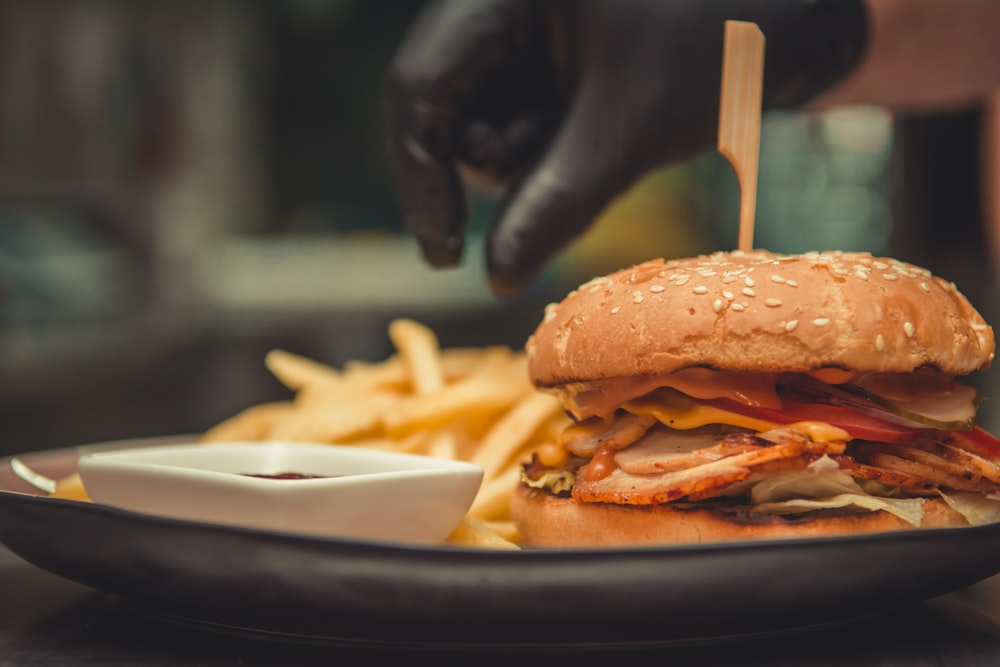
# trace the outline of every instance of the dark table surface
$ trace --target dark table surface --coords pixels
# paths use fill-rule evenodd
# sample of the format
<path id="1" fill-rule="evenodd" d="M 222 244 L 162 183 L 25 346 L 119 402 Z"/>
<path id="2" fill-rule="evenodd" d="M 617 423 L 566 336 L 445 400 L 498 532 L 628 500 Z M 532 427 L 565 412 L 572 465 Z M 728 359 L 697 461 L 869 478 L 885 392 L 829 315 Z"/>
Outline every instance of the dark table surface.
<path id="1" fill-rule="evenodd" d="M 808 633 L 704 646 L 667 647 L 654 649 L 557 653 L 452 652 L 403 652 L 398 650 L 290 644 L 217 634 L 146 617 L 115 598 L 90 590 L 36 568 L 0 546 L 0 667 L 20 665 L 207 665 L 383 665 L 424 664 L 484 666 L 495 665 L 622 664 L 625 660 L 669 665 L 811 666 L 982 666 L 1000 666 L 1000 576 L 961 591 L 880 616 Z"/>

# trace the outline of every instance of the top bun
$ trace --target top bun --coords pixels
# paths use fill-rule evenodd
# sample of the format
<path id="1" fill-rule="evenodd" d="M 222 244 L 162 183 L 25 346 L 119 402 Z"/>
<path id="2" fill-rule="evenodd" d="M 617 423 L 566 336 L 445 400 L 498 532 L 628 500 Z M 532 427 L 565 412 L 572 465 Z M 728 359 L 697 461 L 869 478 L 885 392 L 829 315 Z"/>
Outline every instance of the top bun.
<path id="1" fill-rule="evenodd" d="M 669 261 L 657 259 L 589 281 L 546 310 L 544 319 L 527 343 L 530 376 L 539 387 L 669 372 L 695 366 L 738 371 L 804 372 L 829 367 L 882 372 L 908 372 L 927 366 L 951 375 L 963 375 L 987 367 L 994 357 L 994 331 L 952 283 L 931 275 L 928 270 L 890 258 L 874 257 L 867 253 L 831 252 L 785 255 L 756 251 L 734 251 Z"/>

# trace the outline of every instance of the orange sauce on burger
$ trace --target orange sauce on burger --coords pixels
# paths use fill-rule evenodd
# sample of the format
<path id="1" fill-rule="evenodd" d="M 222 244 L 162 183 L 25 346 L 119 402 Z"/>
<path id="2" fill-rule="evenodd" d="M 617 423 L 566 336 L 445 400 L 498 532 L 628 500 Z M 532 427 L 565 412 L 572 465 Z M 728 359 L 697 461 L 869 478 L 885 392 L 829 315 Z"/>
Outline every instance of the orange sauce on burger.
<path id="1" fill-rule="evenodd" d="M 592 459 L 583 469 L 584 478 L 588 481 L 597 481 L 606 478 L 612 472 L 616 465 L 614 459 L 616 450 L 609 447 L 602 447 L 597 451 Z"/>

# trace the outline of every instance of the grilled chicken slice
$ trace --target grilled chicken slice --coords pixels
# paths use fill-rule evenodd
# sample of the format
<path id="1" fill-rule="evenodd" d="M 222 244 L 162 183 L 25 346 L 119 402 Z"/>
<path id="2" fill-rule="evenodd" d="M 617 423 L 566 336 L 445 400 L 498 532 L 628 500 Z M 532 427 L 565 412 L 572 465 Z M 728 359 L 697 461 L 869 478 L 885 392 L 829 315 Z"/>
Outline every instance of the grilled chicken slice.
<path id="1" fill-rule="evenodd" d="M 719 460 L 731 456 L 757 450 L 770 443 L 747 432 L 729 433 L 722 427 L 712 425 L 686 431 L 681 431 L 664 428 L 652 428 L 636 443 L 616 453 L 614 458 L 616 465 L 626 472 L 636 474 L 650 474 L 682 470 Z"/>
<path id="2" fill-rule="evenodd" d="M 654 474 L 634 474 L 617 467 L 602 479 L 589 479 L 585 471 L 586 466 L 578 472 L 572 493 L 574 498 L 583 502 L 605 502 L 636 505 L 664 503 L 691 496 L 705 497 L 708 490 L 714 495 L 728 487 L 748 478 L 756 468 L 779 461 L 801 460 L 805 466 L 808 461 L 824 454 L 842 454 L 846 444 L 840 441 L 816 442 L 805 440 L 789 440 L 686 469 Z"/>

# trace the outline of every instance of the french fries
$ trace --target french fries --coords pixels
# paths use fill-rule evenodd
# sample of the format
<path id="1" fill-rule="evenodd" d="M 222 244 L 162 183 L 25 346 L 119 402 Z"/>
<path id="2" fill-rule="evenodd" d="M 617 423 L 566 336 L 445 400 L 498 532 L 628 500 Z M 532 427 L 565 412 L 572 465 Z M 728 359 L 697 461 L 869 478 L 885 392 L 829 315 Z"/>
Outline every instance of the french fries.
<path id="1" fill-rule="evenodd" d="M 341 370 L 277 349 L 266 356 L 266 367 L 295 394 L 290 401 L 253 406 L 218 424 L 203 435 L 202 442 L 274 440 L 320 442 L 367 447 L 475 462 L 485 468 L 484 483 L 466 519 L 448 541 L 453 544 L 491 548 L 516 548 L 517 535 L 510 521 L 509 500 L 518 478 L 518 467 L 532 450 L 552 439 L 568 422 L 556 398 L 536 391 L 528 380 L 524 353 L 501 347 L 441 349 L 433 330 L 411 320 L 402 319 L 391 322 L 388 333 L 398 353 L 381 362 L 349 362 Z"/>

